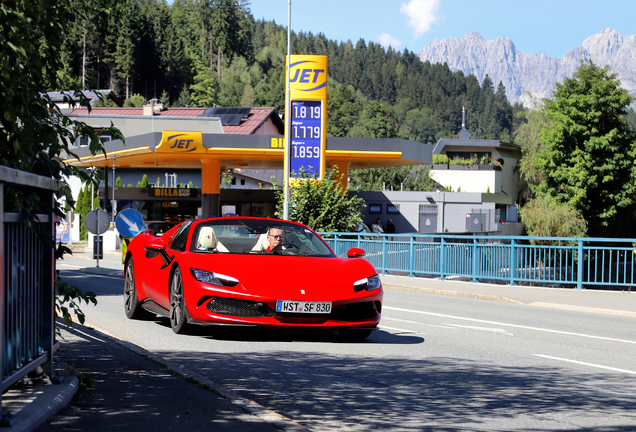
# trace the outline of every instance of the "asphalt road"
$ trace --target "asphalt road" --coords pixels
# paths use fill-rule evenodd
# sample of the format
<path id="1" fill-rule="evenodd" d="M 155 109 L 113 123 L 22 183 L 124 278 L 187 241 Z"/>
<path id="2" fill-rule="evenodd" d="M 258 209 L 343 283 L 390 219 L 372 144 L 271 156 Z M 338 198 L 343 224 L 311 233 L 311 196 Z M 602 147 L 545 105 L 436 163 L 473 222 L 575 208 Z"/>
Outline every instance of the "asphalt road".
<path id="1" fill-rule="evenodd" d="M 80 288 L 94 290 L 98 295 L 98 306 L 83 306 L 89 323 L 184 367 L 313 430 L 428 430 L 443 431 L 476 430 L 490 431 L 601 430 L 623 431 L 636 430 L 636 336 L 633 318 L 529 307 L 524 305 L 387 290 L 381 327 L 364 342 L 343 342 L 334 334 L 273 331 L 216 331 L 195 326 L 188 335 L 175 335 L 164 318 L 154 321 L 130 321 L 125 318 L 123 306 L 123 278 L 91 275 L 74 271 L 71 263 L 59 266 L 63 280 Z"/>

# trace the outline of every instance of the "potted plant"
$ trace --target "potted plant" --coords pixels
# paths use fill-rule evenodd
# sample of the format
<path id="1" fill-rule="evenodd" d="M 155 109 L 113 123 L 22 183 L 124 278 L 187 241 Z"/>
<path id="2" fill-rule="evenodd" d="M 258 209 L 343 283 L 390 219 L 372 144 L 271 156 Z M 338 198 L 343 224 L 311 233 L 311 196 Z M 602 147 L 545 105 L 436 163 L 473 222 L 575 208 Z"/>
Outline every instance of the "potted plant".
<path id="1" fill-rule="evenodd" d="M 448 169 L 449 161 L 449 159 L 447 155 L 440 154 L 437 154 L 433 155 L 433 169 Z"/>

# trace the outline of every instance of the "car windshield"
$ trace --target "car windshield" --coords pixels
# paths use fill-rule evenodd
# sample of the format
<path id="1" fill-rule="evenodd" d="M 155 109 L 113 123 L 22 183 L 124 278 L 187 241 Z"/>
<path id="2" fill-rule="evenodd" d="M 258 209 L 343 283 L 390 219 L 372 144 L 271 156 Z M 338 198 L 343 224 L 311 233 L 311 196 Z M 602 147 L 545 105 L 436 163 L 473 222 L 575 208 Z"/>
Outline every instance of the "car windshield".
<path id="1" fill-rule="evenodd" d="M 305 227 L 276 220 L 258 219 L 220 219 L 198 224 L 193 233 L 190 251 L 209 253 L 248 254 L 303 256 L 312 256 L 331 257 L 335 256 L 322 239 L 313 231 Z"/>

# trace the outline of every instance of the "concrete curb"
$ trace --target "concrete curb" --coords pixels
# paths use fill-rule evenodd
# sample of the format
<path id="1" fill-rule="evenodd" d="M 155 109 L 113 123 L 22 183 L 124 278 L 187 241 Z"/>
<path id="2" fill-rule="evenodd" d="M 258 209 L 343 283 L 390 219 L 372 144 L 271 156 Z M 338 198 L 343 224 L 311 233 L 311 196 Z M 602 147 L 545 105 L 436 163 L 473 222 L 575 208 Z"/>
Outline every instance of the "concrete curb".
<path id="1" fill-rule="evenodd" d="M 17 397 L 19 399 L 5 405 L 5 398 L 11 397 L 7 395 L 3 395 L 3 408 L 8 411 L 15 409 L 20 409 L 11 421 L 11 427 L 5 430 L 15 432 L 29 432 L 34 430 L 51 418 L 70 403 L 73 397 L 77 393 L 79 386 L 79 379 L 67 371 L 64 364 L 60 363 L 64 368 L 61 374 L 64 379 L 60 384 L 42 385 L 40 389 L 34 393 L 32 390 L 26 390 L 23 398 Z"/>
<path id="2" fill-rule="evenodd" d="M 506 302 L 518 304 L 524 304 L 524 303 L 504 297 L 498 296 L 474 293 L 468 293 L 459 291 L 443 290 L 420 287 L 390 284 L 383 283 L 383 287 L 389 289 L 404 291 L 418 292 L 430 294 L 441 295 L 456 297 L 468 298 L 485 300 Z"/>

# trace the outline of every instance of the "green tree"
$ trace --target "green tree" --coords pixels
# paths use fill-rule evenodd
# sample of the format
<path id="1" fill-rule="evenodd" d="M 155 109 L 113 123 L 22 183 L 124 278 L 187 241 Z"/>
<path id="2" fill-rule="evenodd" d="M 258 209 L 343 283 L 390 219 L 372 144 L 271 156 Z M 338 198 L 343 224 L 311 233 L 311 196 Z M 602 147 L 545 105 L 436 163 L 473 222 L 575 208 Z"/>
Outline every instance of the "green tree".
<path id="1" fill-rule="evenodd" d="M 348 136 L 349 132 L 358 122 L 363 103 L 365 103 L 364 97 L 358 92 L 356 92 L 353 86 L 339 84 L 330 78 L 327 88 L 327 134 L 330 136 Z"/>
<path id="2" fill-rule="evenodd" d="M 123 106 L 126 107 L 142 107 L 145 103 L 146 101 L 144 97 L 140 94 L 134 94 L 130 99 L 126 99 L 124 102 Z"/>
<path id="3" fill-rule="evenodd" d="M 578 210 L 568 204 L 554 202 L 543 197 L 538 197 L 525 204 L 519 211 L 521 219 L 529 236 L 550 237 L 584 237 L 587 232 L 587 224 Z M 552 243 L 548 241 L 546 244 Z"/>
<path id="4" fill-rule="evenodd" d="M 120 177 L 117 177 L 115 184 L 116 187 L 122 187 L 122 181 Z"/>
<path id="5" fill-rule="evenodd" d="M 632 131 L 636 132 L 636 112 L 631 108 L 630 108 L 624 118 L 624 120 Z"/>
<path id="6" fill-rule="evenodd" d="M 529 94 L 524 94 L 528 99 L 527 108 L 517 113 L 521 125 L 517 131 L 514 138 L 514 142 L 521 146 L 522 156 L 519 162 L 519 168 L 522 182 L 519 194 L 519 200 L 521 205 L 533 198 L 532 188 L 540 184 L 544 179 L 544 173 L 537 168 L 537 163 L 536 158 L 545 147 L 541 144 L 540 134 L 549 126 L 549 120 L 543 108 L 543 102 Z"/>
<path id="7" fill-rule="evenodd" d="M 87 230 L 84 222 L 86 214 L 85 208 L 86 208 L 84 201 L 84 196 L 85 192 L 84 188 L 81 188 L 78 196 L 76 208 L 76 217 L 78 217 L 80 222 L 80 240 L 84 240 Z"/>
<path id="8" fill-rule="evenodd" d="M 61 217 L 64 213 L 60 198 L 64 197 L 72 207 L 76 206 L 66 179 L 76 175 L 84 182 L 96 180 L 89 173 L 59 161 L 69 156 L 73 157 L 72 146 L 75 141 L 83 136 L 88 138 L 89 148 L 92 154 L 105 151 L 96 131 L 82 122 L 68 118 L 44 92 L 57 91 L 64 85 L 75 85 L 70 89 L 79 99 L 79 104 L 90 108 L 90 104 L 80 91 L 79 83 L 63 79 L 64 74 L 57 73 L 65 70 L 62 58 L 64 31 L 68 16 L 76 8 L 87 11 L 88 3 L 59 0 L 44 2 L 25 2 L 21 0 L 4 0 L 0 5 L 0 97 L 4 104 L 0 114 L 0 165 L 34 173 L 56 180 L 59 185 L 53 205 L 54 212 Z M 23 222 L 33 230 L 51 248 L 55 247 L 55 237 L 44 233 L 39 228 L 37 214 L 49 212 L 50 202 L 41 202 L 36 194 L 28 195 L 17 190 L 5 190 L 4 211 L 20 213 Z M 84 323 L 84 315 L 79 307 L 81 301 L 96 303 L 94 293 L 84 293 L 58 280 L 57 284 L 56 311 L 61 313 L 66 324 L 71 325 L 71 313 L 75 314 Z M 125 139 L 116 128 L 106 128 L 106 132 L 116 139 Z M 60 256 L 64 253 L 58 249 L 55 256 Z M 96 14 L 106 13 L 99 7 Z"/>
<path id="9" fill-rule="evenodd" d="M 580 211 L 588 225 L 588 233 L 593 236 L 610 237 L 632 237 L 636 231 L 633 221 L 635 202 L 636 136 L 622 120 L 627 111 L 627 107 L 633 100 L 626 90 L 620 88 L 620 82 L 615 74 L 610 73 L 609 67 L 600 68 L 591 62 L 583 62 L 572 77 L 556 84 L 554 99 L 545 100 L 544 111 L 551 124 L 541 134 L 541 142 L 545 147 L 535 158 L 537 169 L 545 176 L 533 189 L 537 196 L 542 196 L 557 203 L 568 204 Z"/>
<path id="10" fill-rule="evenodd" d="M 148 183 L 147 174 L 144 174 L 140 183 L 140 186 L 138 187 L 146 188 L 144 187 L 148 187 Z"/>
<path id="11" fill-rule="evenodd" d="M 425 191 L 443 188 L 429 176 L 430 167 L 423 165 L 417 165 L 415 166 L 387 167 L 352 170 L 350 174 L 349 190 L 353 190 L 372 191 L 376 190 L 415 191 Z"/>
<path id="12" fill-rule="evenodd" d="M 75 207 L 70 188 L 65 179 L 75 175 L 86 182 L 92 179 L 91 175 L 85 171 L 59 162 L 63 155 L 73 155 L 72 145 L 81 136 L 88 137 L 90 151 L 95 154 L 104 150 L 96 131 L 84 123 L 66 117 L 49 97 L 41 92 L 59 90 L 60 78 L 57 73 L 62 67 L 60 57 L 66 11 L 70 8 L 69 1 L 58 0 L 55 5 L 26 3 L 18 0 L 8 0 L 0 3 L 0 96 L 6 105 L 0 112 L 0 164 L 9 167 L 53 178 L 59 182 L 58 198 L 64 196 L 69 204 Z M 12 201 L 5 210 L 18 210 L 25 218 L 25 222 L 35 229 L 36 212 L 39 204 L 37 197 L 5 192 L 5 197 Z M 71 90 L 80 100 L 80 104 L 90 106 L 88 100 L 76 88 Z M 116 128 L 107 128 L 106 132 L 110 133 L 115 139 L 124 139 Z M 58 215 L 63 216 L 63 206 L 56 199 L 55 210 Z"/>
<path id="13" fill-rule="evenodd" d="M 197 74 L 194 78 L 194 84 L 190 88 L 190 96 L 193 105 L 197 107 L 213 107 L 218 101 L 218 93 L 219 87 L 217 79 L 213 77 L 209 69 L 200 63 L 196 66 L 197 70 Z"/>
<path id="14" fill-rule="evenodd" d="M 375 101 L 371 101 L 362 110 L 358 124 L 350 130 L 350 136 L 368 137 L 377 138 L 394 138 L 398 137 L 398 123 L 396 118 L 390 107 L 386 104 Z"/>
<path id="15" fill-rule="evenodd" d="M 353 232 L 362 220 L 361 214 L 363 205 L 362 199 L 356 196 L 348 197 L 343 188 L 337 168 L 335 168 L 321 180 L 310 177 L 302 170 L 299 174 L 298 179 L 294 179 L 290 185 L 289 220 L 302 223 L 317 231 L 346 232 Z M 276 214 L 279 218 L 283 217 L 284 194 L 282 189 L 277 189 L 277 195 L 278 201 Z"/>

